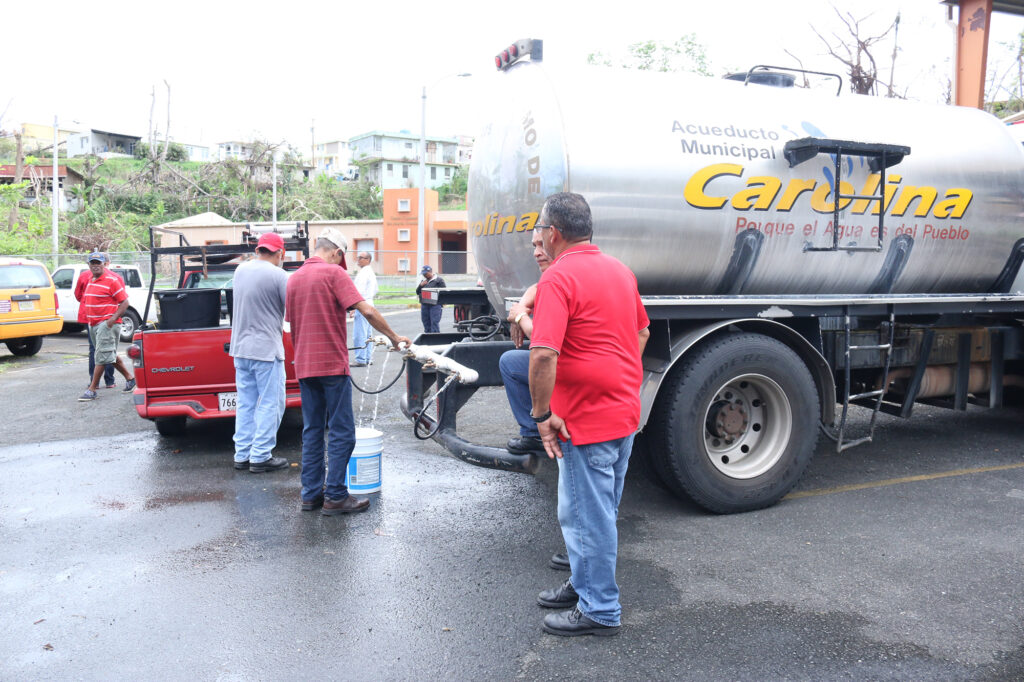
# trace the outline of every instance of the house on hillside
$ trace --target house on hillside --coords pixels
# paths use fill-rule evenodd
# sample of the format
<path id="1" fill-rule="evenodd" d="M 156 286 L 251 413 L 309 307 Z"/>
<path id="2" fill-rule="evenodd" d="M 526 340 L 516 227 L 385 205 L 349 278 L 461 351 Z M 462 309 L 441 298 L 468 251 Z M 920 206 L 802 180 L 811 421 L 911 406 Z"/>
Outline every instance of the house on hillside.
<path id="1" fill-rule="evenodd" d="M 83 132 L 73 133 L 68 137 L 67 148 L 67 157 L 72 157 L 88 155 L 105 156 L 114 156 L 119 155 L 130 156 L 134 155 L 135 147 L 141 140 L 141 136 L 136 136 L 92 129 Z"/>
<path id="2" fill-rule="evenodd" d="M 210 149 L 208 146 L 185 143 L 186 142 L 178 142 L 172 139 L 172 143 L 179 145 L 185 149 L 189 161 L 202 162 L 206 162 L 211 160 L 210 153 Z"/>
<path id="3" fill-rule="evenodd" d="M 315 171 L 334 177 L 344 179 L 355 179 L 355 170 L 351 165 L 352 152 L 346 139 L 329 142 L 315 144 Z"/>
<path id="4" fill-rule="evenodd" d="M 24 167 L 23 171 L 22 180 L 30 183 L 29 187 L 24 196 L 23 202 L 31 204 L 37 201 L 41 197 L 49 197 L 52 192 L 52 182 L 53 172 L 52 165 L 32 165 Z M 71 194 L 71 189 L 84 183 L 84 177 L 73 169 L 63 165 L 58 165 L 58 211 L 77 210 L 79 204 L 78 199 Z M 14 184 L 15 170 L 15 165 L 0 165 L 0 184 Z"/>
<path id="5" fill-rule="evenodd" d="M 364 179 L 384 189 L 419 187 L 420 136 L 407 132 L 387 133 L 379 131 L 372 131 L 349 139 L 353 161 L 367 164 Z M 426 170 L 425 187 L 434 188 L 450 182 L 458 165 L 458 140 L 453 138 L 427 137 L 425 162 Z"/>
<path id="6" fill-rule="evenodd" d="M 251 142 L 231 141 L 218 143 L 217 159 L 221 161 L 229 159 L 234 159 L 242 161 L 249 159 L 253 151 L 253 145 Z"/>
<path id="7" fill-rule="evenodd" d="M 45 124 L 24 123 L 20 126 L 24 153 L 32 154 L 42 149 L 46 149 L 53 146 L 53 126 Z M 65 144 L 70 136 L 77 131 L 65 129 L 58 129 L 58 145 Z"/>

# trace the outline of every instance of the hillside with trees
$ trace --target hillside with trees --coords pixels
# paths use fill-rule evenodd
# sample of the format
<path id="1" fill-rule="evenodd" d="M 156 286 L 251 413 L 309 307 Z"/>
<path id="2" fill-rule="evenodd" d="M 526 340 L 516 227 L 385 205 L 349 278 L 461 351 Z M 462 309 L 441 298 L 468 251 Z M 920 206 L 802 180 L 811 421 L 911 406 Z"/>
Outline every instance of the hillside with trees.
<path id="1" fill-rule="evenodd" d="M 273 190 L 272 158 L 277 155 L 277 204 L 279 221 L 362 219 L 381 218 L 382 208 L 380 189 L 364 182 L 342 182 L 320 174 L 306 179 L 299 156 L 290 148 L 280 149 L 275 145 L 256 142 L 248 159 L 200 163 L 185 161 L 181 150 L 158 142 L 152 146 L 140 142 L 135 158 L 59 157 L 58 164 L 70 167 L 83 177 L 83 182 L 68 191 L 78 204 L 75 210 L 60 213 L 59 238 L 61 251 L 85 251 L 97 248 L 115 251 L 132 251 L 148 249 L 148 227 L 210 210 L 236 222 L 264 222 L 272 220 Z M 29 179 L 15 184 L 0 184 L 0 254 L 46 253 L 51 249 L 51 206 L 47 192 L 38 201 L 30 200 L 36 194 Z M 443 201 L 453 205 L 464 204 L 464 172 L 457 172 L 451 185 L 439 188 Z M 16 165 L 16 150 L 12 139 L 0 139 L 0 164 Z M 49 154 L 24 157 L 24 166 L 45 166 L 47 178 L 52 159 Z"/>

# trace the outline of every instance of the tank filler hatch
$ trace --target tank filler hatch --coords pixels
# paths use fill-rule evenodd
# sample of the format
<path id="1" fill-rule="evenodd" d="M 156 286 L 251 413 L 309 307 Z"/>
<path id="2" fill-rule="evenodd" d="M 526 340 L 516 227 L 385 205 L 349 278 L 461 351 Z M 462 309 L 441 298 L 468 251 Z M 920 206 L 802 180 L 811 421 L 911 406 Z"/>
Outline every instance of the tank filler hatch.
<path id="1" fill-rule="evenodd" d="M 834 161 L 834 174 L 832 184 L 833 208 L 833 225 L 839 225 L 840 204 L 842 200 L 858 200 L 877 201 L 879 219 L 877 244 L 872 246 L 839 246 L 839 230 L 832 230 L 833 239 L 830 247 L 816 247 L 806 244 L 804 252 L 831 251 L 868 251 L 877 252 L 883 249 L 886 170 L 900 163 L 911 151 L 909 146 L 809 137 L 789 141 L 785 144 L 783 152 L 791 168 L 821 154 L 831 154 Z M 876 194 L 864 195 L 853 194 L 847 195 L 839 193 L 839 184 L 843 155 L 867 158 L 871 171 L 881 174 Z"/>

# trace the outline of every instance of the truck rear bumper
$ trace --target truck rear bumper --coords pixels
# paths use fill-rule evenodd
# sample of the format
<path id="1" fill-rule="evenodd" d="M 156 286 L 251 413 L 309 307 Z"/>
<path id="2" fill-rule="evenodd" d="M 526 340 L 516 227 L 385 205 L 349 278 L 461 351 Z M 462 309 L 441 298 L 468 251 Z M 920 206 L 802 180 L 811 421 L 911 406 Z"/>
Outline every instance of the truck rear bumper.
<path id="1" fill-rule="evenodd" d="M 150 400 L 145 389 L 137 389 L 133 396 L 136 411 L 141 418 L 152 419 L 171 417 L 189 417 L 195 419 L 226 419 L 235 417 L 235 411 L 220 411 L 217 394 L 170 396 L 163 396 Z M 286 394 L 286 408 L 301 408 L 301 396 L 298 392 Z"/>

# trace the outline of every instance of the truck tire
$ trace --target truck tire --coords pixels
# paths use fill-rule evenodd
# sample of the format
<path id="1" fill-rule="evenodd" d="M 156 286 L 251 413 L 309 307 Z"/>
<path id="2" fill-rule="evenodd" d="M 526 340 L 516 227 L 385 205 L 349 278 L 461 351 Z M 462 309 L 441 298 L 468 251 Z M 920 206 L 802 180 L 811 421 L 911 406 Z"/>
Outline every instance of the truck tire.
<path id="1" fill-rule="evenodd" d="M 186 427 L 186 417 L 168 417 L 166 418 L 159 418 L 155 420 L 156 428 L 160 435 L 167 437 L 173 437 L 185 435 Z"/>
<path id="2" fill-rule="evenodd" d="M 12 339 L 5 342 L 6 346 L 13 355 L 18 356 L 32 356 L 39 352 L 42 346 L 43 340 L 42 336 L 31 337 L 16 339 Z"/>
<path id="3" fill-rule="evenodd" d="M 813 378 L 803 361 L 793 350 L 773 338 L 753 333 L 737 333 L 711 339 L 689 352 L 671 372 L 653 413 L 652 445 L 656 471 L 675 492 L 685 494 L 702 507 L 716 513 L 735 513 L 763 508 L 774 504 L 795 486 L 813 457 L 818 437 L 819 399 Z"/>
<path id="4" fill-rule="evenodd" d="M 141 321 L 139 316 L 133 309 L 129 309 L 122 317 L 120 332 L 120 340 L 123 342 L 131 342 L 135 333 L 141 325 Z"/>

